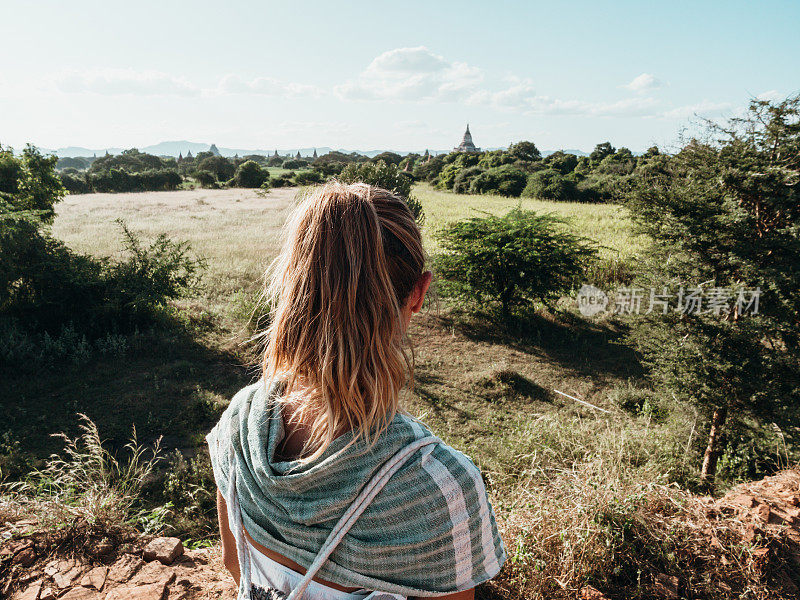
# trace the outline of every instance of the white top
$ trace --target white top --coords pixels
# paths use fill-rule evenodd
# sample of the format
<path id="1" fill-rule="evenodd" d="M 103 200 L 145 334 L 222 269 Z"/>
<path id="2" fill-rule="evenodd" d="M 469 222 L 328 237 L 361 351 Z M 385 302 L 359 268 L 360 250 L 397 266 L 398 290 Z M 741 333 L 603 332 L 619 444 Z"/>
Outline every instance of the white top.
<path id="1" fill-rule="evenodd" d="M 250 556 L 251 566 L 250 576 L 252 584 L 265 588 L 273 588 L 281 591 L 287 595 L 298 586 L 304 576 L 289 567 L 281 564 L 259 551 L 248 538 L 247 542 Z M 377 600 L 378 596 L 374 596 L 367 591 L 349 592 L 341 591 L 312 580 L 306 589 L 306 595 L 316 600 L 364 600 L 368 597 L 372 600 Z M 400 596 L 385 596 L 389 598 Z"/>

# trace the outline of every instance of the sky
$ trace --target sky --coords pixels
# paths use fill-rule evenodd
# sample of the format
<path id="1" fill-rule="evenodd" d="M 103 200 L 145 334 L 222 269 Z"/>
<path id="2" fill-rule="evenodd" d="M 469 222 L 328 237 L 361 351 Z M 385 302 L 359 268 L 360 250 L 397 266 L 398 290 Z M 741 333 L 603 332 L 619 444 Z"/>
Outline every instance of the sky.
<path id="1" fill-rule="evenodd" d="M 0 144 L 21 148 L 28 141 L 41 147 L 141 147 L 169 140 L 187 140 L 237 148 L 333 147 L 354 150 L 391 149 L 401 151 L 450 148 L 458 144 L 468 122 L 477 146 L 498 147 L 528 139 L 544 150 L 563 148 L 589 150 L 604 140 L 639 152 L 654 144 L 669 150 L 698 117 L 723 118 L 740 113 L 752 97 L 778 99 L 800 91 L 800 1 L 649 2 L 412 0 L 367 2 L 194 0 L 82 1 L 0 1 L 0 33 L 5 57 L 0 64 Z"/>

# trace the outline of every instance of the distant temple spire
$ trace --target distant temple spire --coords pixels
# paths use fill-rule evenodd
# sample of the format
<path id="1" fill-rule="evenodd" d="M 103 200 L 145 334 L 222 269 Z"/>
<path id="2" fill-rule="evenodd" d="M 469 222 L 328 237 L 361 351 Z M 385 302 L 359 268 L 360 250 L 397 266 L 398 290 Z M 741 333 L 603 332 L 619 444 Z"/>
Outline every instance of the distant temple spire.
<path id="1" fill-rule="evenodd" d="M 474 145 L 473 141 L 472 136 L 469 129 L 469 124 L 467 124 L 466 129 L 461 142 L 459 146 L 455 147 L 453 151 L 456 152 L 480 152 L 481 150 Z"/>
<path id="2" fill-rule="evenodd" d="M 296 159 L 300 159 L 302 158 L 299 150 L 298 150 L 295 157 Z"/>
<path id="3" fill-rule="evenodd" d="M 191 151 L 189 150 L 187 153 L 186 159 L 189 160 L 193 158 Z"/>
<path id="4" fill-rule="evenodd" d="M 318 156 L 316 148 L 314 148 L 313 153 L 313 157 L 315 160 Z"/>
<path id="5" fill-rule="evenodd" d="M 183 158 L 182 154 L 183 153 L 179 152 L 179 155 L 177 159 L 177 162 L 182 162 Z"/>
<path id="6" fill-rule="evenodd" d="M 275 149 L 274 156 L 277 156 L 275 157 L 279 156 L 277 149 Z"/>
<path id="7" fill-rule="evenodd" d="M 212 143 L 209 149 L 210 153 L 215 156 L 219 156 L 220 154 L 219 150 L 218 149 L 214 143 Z"/>

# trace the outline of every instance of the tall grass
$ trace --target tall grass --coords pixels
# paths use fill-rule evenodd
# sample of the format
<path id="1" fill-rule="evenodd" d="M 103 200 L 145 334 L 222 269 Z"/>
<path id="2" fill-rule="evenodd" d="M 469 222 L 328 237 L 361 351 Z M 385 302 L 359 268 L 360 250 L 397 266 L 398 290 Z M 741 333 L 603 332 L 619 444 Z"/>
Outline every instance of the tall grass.
<path id="1" fill-rule="evenodd" d="M 95 528 L 116 530 L 135 518 L 142 488 L 160 460 L 160 439 L 149 449 L 139 443 L 134 429 L 130 442 L 122 449 L 128 458 L 120 460 L 104 447 L 97 426 L 85 415 L 79 414 L 81 435 L 73 438 L 61 433 L 55 435 L 64 441 L 63 453 L 52 455 L 41 470 L 34 471 L 25 481 L 9 485 L 7 489 L 17 501 L 36 515 L 41 526 L 57 528 L 80 519 Z"/>
<path id="2" fill-rule="evenodd" d="M 713 500 L 691 494 L 675 484 L 692 450 L 691 423 L 657 423 L 654 419 L 625 417 L 621 414 L 599 417 L 580 415 L 568 420 L 548 413 L 534 418 L 528 425 L 509 429 L 495 445 L 508 453 L 516 452 L 520 470 L 495 485 L 493 492 L 509 560 L 500 577 L 491 584 L 500 597 L 518 599 L 573 598 L 584 585 L 592 585 L 615 597 L 634 598 L 664 597 L 664 580 L 678 585 L 682 597 L 707 598 L 777 598 L 774 588 L 770 590 L 755 544 L 744 541 L 742 522 L 715 518 Z"/>

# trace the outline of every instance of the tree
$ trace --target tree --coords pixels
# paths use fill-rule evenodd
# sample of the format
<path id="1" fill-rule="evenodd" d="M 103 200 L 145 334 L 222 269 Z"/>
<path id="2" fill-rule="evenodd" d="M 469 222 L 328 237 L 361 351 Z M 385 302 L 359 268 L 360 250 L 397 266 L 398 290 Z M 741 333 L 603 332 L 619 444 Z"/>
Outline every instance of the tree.
<path id="1" fill-rule="evenodd" d="M 608 142 L 604 142 L 596 145 L 595 148 L 589 156 L 590 160 L 593 164 L 597 164 L 601 161 L 607 156 L 613 155 L 616 151 L 614 147 Z"/>
<path id="2" fill-rule="evenodd" d="M 691 141 L 675 156 L 656 155 L 641 167 L 628 204 L 635 221 L 654 239 L 654 265 L 646 275 L 651 281 L 710 282 L 708 287 L 732 290 L 734 295 L 725 311 L 675 315 L 635 323 L 631 339 L 641 350 L 653 376 L 679 398 L 696 404 L 707 419 L 708 439 L 700 476 L 711 484 L 729 425 L 778 423 L 791 440 L 800 405 L 800 205 L 800 95 L 780 102 L 752 101 L 747 115 L 722 126 L 708 123 L 708 142 Z M 746 314 L 734 299 L 742 290 L 761 290 L 764 294 L 757 314 Z"/>
<path id="3" fill-rule="evenodd" d="M 223 182 L 232 178 L 234 174 L 234 167 L 231 161 L 224 157 L 220 156 L 209 156 L 198 163 L 198 171 L 206 171 L 214 174 L 218 182 Z"/>
<path id="4" fill-rule="evenodd" d="M 43 223 L 50 223 L 55 216 L 54 205 L 63 198 L 65 191 L 54 169 L 58 159 L 54 156 L 44 156 L 33 146 L 27 145 L 20 158 L 15 157 L 11 149 L 5 149 L 0 145 L 0 210 L 5 209 L 6 214 L 15 213 L 19 215 L 30 213 Z"/>
<path id="5" fill-rule="evenodd" d="M 435 237 L 442 251 L 434 260 L 438 273 L 446 282 L 445 291 L 471 304 L 490 302 L 499 304 L 501 316 L 505 322 L 509 321 L 515 308 L 530 305 L 536 301 L 547 302 L 570 289 L 596 255 L 596 250 L 589 241 L 568 231 L 563 220 L 551 215 L 515 209 L 501 217 L 492 215 L 472 218 L 448 225 L 436 232 Z"/>
<path id="6" fill-rule="evenodd" d="M 402 158 L 399 154 L 392 152 L 385 151 L 377 155 L 371 159 L 371 162 L 377 163 L 382 161 L 388 164 L 392 164 L 396 166 L 400 164 Z"/>
<path id="7" fill-rule="evenodd" d="M 571 172 L 574 171 L 578 164 L 578 158 L 576 155 L 559 150 L 544 158 L 543 163 L 549 167 L 558 171 L 563 175 L 566 175 Z"/>
<path id="8" fill-rule="evenodd" d="M 254 161 L 247 161 L 238 166 L 234 178 L 234 183 L 236 187 L 249 188 L 257 188 L 261 187 L 263 183 L 269 179 L 269 172 L 263 169 Z"/>
<path id="9" fill-rule="evenodd" d="M 504 165 L 502 166 L 486 170 L 475 177 L 472 181 L 470 188 L 471 193 L 485 194 L 486 193 L 497 194 L 505 196 L 516 197 L 520 196 L 526 185 L 528 176 L 526 172 L 518 168 L 511 165 Z"/>
<path id="10" fill-rule="evenodd" d="M 551 168 L 535 172 L 529 176 L 527 184 L 522 193 L 524 197 L 569 201 L 575 201 L 579 199 L 579 194 L 573 179 L 566 177 L 556 170 Z"/>
<path id="11" fill-rule="evenodd" d="M 345 183 L 352 183 L 361 182 L 388 190 L 404 200 L 413 214 L 418 223 L 422 224 L 424 220 L 424 214 L 421 204 L 411 193 L 412 179 L 398 169 L 396 165 L 381 162 L 375 163 L 369 162 L 360 164 L 352 163 L 346 166 L 340 174 L 339 180 Z"/>
<path id="12" fill-rule="evenodd" d="M 526 141 L 522 141 L 510 146 L 507 152 L 507 154 L 515 160 L 519 160 L 525 162 L 533 162 L 541 159 L 541 154 L 540 152 L 533 142 Z"/>

